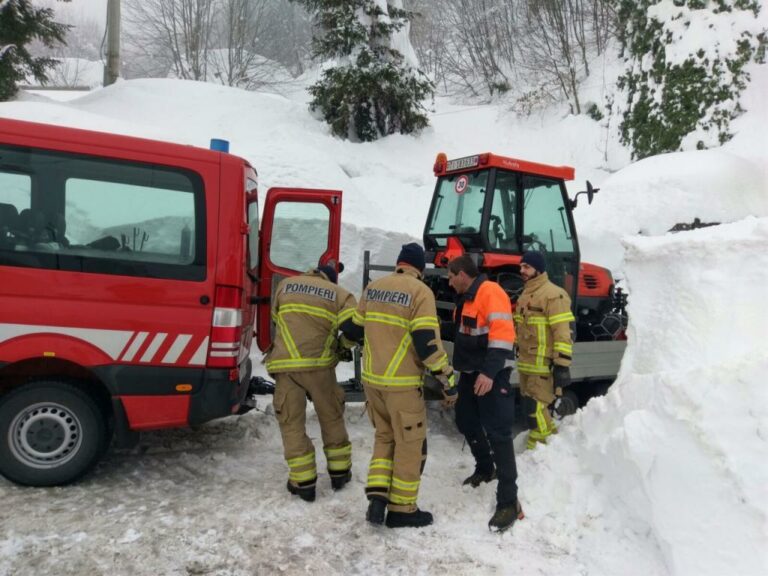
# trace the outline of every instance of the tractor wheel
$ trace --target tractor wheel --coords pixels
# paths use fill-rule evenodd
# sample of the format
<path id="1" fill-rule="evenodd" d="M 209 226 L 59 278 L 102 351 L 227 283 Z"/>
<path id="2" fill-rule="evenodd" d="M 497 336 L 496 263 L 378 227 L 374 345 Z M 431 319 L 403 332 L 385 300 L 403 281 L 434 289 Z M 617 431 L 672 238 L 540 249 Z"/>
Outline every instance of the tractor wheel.
<path id="1" fill-rule="evenodd" d="M 21 386 L 0 397 L 0 474 L 19 484 L 31 486 L 50 486 L 67 484 L 80 478 L 92 468 L 103 454 L 108 444 L 107 429 L 104 415 L 92 398 L 75 386 L 54 380 L 45 380 Z"/>

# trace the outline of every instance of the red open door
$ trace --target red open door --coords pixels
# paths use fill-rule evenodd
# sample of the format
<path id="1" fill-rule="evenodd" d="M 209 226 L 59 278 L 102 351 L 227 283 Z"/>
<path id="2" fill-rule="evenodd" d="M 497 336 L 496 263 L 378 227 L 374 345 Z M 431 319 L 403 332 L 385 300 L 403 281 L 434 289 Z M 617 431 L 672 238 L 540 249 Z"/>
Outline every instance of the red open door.
<path id="1" fill-rule="evenodd" d="M 270 309 L 273 291 L 279 281 L 288 276 L 293 276 L 330 261 L 339 262 L 342 192 L 337 190 L 326 190 L 291 188 L 270 188 L 267 193 L 262 220 L 259 248 L 259 262 L 258 305 L 256 326 L 258 347 L 264 352 L 272 340 Z"/>

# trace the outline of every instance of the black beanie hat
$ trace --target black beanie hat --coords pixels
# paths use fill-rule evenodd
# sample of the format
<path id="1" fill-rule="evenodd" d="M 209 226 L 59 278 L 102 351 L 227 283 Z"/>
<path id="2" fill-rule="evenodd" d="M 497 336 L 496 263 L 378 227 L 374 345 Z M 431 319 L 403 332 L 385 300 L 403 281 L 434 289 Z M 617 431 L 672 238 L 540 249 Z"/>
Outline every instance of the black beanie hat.
<path id="1" fill-rule="evenodd" d="M 335 284 L 336 284 L 338 279 L 338 275 L 336 271 L 332 266 L 328 265 L 322 265 L 317 267 L 317 271 L 321 272 L 327 276 L 328 280 Z"/>
<path id="2" fill-rule="evenodd" d="M 525 263 L 529 265 L 535 269 L 540 273 L 546 272 L 546 263 L 544 257 L 540 252 L 534 251 L 528 251 L 523 254 L 521 261 L 521 263 Z"/>
<path id="3" fill-rule="evenodd" d="M 397 260 L 397 264 L 401 262 L 411 265 L 421 272 L 425 269 L 425 258 L 424 249 L 418 243 L 411 243 L 403 245 Z"/>

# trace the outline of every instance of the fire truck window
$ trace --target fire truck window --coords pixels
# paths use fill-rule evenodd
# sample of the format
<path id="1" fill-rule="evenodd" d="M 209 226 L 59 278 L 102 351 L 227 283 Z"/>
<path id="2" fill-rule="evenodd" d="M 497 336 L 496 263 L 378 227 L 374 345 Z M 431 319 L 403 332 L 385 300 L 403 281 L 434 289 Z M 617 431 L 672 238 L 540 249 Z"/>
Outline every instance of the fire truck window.
<path id="1" fill-rule="evenodd" d="M 31 205 L 31 179 L 29 175 L 3 171 L 3 165 L 0 165 L 0 204 L 6 204 L 14 206 L 19 213 L 25 209 L 29 209 Z"/>
<path id="2" fill-rule="evenodd" d="M 138 163 L 76 154 L 9 146 L 0 148 L 0 220 L 14 220 L 14 225 L 4 232 L 0 249 L 0 264 L 6 265 L 92 273 L 187 280 L 204 280 L 206 275 L 205 200 L 202 178 L 192 171 L 145 163 Z"/>
<path id="3" fill-rule="evenodd" d="M 319 259 L 328 249 L 329 240 L 330 210 L 321 203 L 291 202 L 281 202 L 276 205 L 274 218 L 269 257 L 272 263 L 276 266 L 296 271 L 303 271 L 316 267 Z"/>
<path id="4" fill-rule="evenodd" d="M 517 211 L 516 194 L 516 188 L 517 173 L 497 171 L 496 180 L 487 235 L 488 235 L 488 243 L 492 249 L 497 249 L 501 251 L 507 251 L 519 252 L 519 248 L 516 235 L 516 215 Z"/>

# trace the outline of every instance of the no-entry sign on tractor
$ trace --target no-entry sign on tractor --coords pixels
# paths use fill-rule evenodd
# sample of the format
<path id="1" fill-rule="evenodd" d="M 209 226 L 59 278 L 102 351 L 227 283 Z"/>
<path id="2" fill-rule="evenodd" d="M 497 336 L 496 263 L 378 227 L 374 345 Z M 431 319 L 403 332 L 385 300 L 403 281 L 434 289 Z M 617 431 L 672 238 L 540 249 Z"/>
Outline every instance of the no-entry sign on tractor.
<path id="1" fill-rule="evenodd" d="M 458 194 L 463 194 L 467 189 L 469 185 L 469 177 L 466 175 L 462 175 L 457 178 L 455 185 L 455 192 Z"/>

